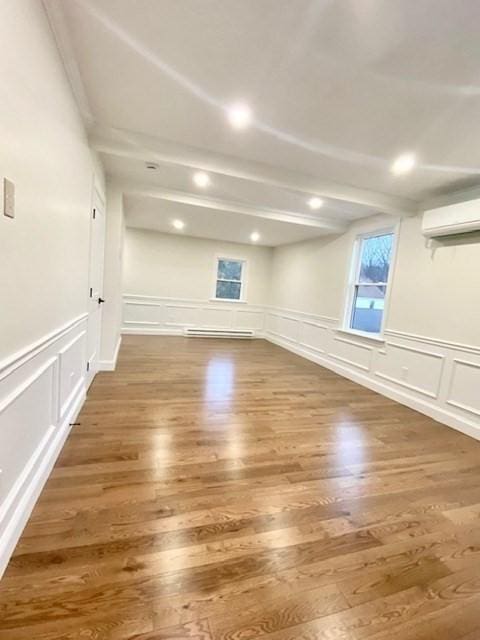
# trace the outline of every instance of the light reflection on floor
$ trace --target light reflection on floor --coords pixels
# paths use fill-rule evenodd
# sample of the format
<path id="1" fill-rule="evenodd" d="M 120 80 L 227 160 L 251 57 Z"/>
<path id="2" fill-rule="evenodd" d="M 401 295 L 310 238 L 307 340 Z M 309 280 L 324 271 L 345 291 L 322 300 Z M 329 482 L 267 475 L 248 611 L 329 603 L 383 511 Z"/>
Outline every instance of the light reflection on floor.
<path id="1" fill-rule="evenodd" d="M 207 368 L 205 386 L 205 399 L 207 403 L 216 403 L 220 402 L 226 408 L 230 407 L 231 398 L 233 390 L 235 368 L 235 364 L 230 358 L 215 356 L 208 362 Z"/>
<path id="2" fill-rule="evenodd" d="M 224 450 L 220 452 L 222 457 L 236 459 L 241 458 L 244 453 L 244 443 L 242 426 L 237 419 L 231 423 L 227 415 L 232 409 L 232 403 L 234 391 L 235 373 L 235 362 L 230 358 L 223 356 L 214 356 L 208 361 L 205 383 L 205 424 L 207 428 L 211 421 L 217 430 L 219 426 L 218 413 L 226 413 L 223 429 L 226 433 L 227 437 Z"/>
<path id="3" fill-rule="evenodd" d="M 340 467 L 355 465 L 360 465 L 365 462 L 365 434 L 363 429 L 357 422 L 346 416 L 338 420 L 335 424 L 335 437 L 336 445 L 334 451 L 337 462 Z"/>

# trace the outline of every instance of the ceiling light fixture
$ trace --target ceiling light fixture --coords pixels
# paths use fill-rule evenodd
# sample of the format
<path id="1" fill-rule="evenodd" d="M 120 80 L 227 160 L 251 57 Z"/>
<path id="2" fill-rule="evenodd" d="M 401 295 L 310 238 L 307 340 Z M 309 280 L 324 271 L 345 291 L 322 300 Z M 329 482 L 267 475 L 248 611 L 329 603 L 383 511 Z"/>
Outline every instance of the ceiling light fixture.
<path id="1" fill-rule="evenodd" d="M 322 207 L 324 203 L 322 199 L 318 197 L 311 197 L 308 202 L 309 207 L 314 210 L 318 209 Z"/>
<path id="2" fill-rule="evenodd" d="M 414 167 L 416 163 L 416 156 L 412 153 L 404 153 L 397 157 L 391 166 L 391 173 L 397 176 L 406 174 L 411 171 Z"/>
<path id="3" fill-rule="evenodd" d="M 252 232 L 250 236 L 250 240 L 253 242 L 257 242 L 260 238 L 260 234 L 256 231 L 254 232 Z"/>
<path id="4" fill-rule="evenodd" d="M 252 117 L 252 113 L 250 108 L 245 104 L 235 104 L 230 107 L 227 112 L 229 121 L 232 126 L 237 129 L 241 129 L 245 128 L 250 124 Z"/>
<path id="5" fill-rule="evenodd" d="M 174 220 L 173 220 L 172 224 L 174 228 L 178 230 L 182 230 L 185 226 L 185 223 L 182 221 L 178 219 Z"/>
<path id="6" fill-rule="evenodd" d="M 193 176 L 193 180 L 196 186 L 203 188 L 207 187 L 210 183 L 210 178 L 208 174 L 202 171 L 198 171 L 200 172 L 196 172 Z"/>

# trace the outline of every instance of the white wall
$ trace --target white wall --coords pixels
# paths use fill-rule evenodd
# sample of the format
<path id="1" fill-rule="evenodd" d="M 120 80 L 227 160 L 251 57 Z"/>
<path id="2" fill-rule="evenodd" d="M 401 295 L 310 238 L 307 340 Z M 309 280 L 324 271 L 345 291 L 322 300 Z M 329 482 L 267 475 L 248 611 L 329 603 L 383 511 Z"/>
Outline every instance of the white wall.
<path id="1" fill-rule="evenodd" d="M 1 92 L 0 109 L 0 178 L 7 177 L 16 185 L 16 218 L 12 220 L 0 215 L 0 254 L 5 268 L 1 271 L 2 309 L 0 316 L 0 334 L 9 338 L 0 342 L 0 359 L 9 355 L 86 310 L 88 279 L 89 224 L 93 181 L 93 163 L 83 127 L 41 3 L 36 0 L 5 0 L 0 7 L 0 31 L 2 46 L 0 61 Z"/>
<path id="2" fill-rule="evenodd" d="M 377 216 L 355 223 L 344 235 L 275 248 L 273 254 L 270 305 L 266 312 L 265 333 L 268 338 L 281 345 L 478 438 L 480 434 L 480 305 L 479 285 L 480 237 L 450 239 L 428 246 L 421 234 L 421 216 L 401 220 L 398 239 L 397 254 L 383 341 L 379 342 L 340 331 L 345 305 L 345 290 L 355 237 L 360 233 L 384 226 L 390 219 Z"/>
<path id="3" fill-rule="evenodd" d="M 442 242 L 435 241 L 429 244 L 421 234 L 421 216 L 403 219 L 400 224 L 397 248 L 397 258 L 392 285 L 389 311 L 386 317 L 386 328 L 413 333 L 439 339 L 480 345 L 480 296 L 474 293 L 479 287 L 479 274 L 475 266 L 480 264 L 480 237 L 449 239 Z M 341 319 L 345 303 L 345 285 L 356 235 L 370 229 L 380 228 L 395 221 L 383 216 L 374 216 L 354 224 L 342 235 L 274 248 L 270 305 Z"/>
<path id="4" fill-rule="evenodd" d="M 480 234 L 432 242 L 428 248 L 420 230 L 421 217 L 402 220 L 396 268 L 392 291 L 390 311 L 387 320 L 387 328 L 414 333 L 440 339 L 480 346 Z"/>
<path id="5" fill-rule="evenodd" d="M 346 270 L 348 248 L 350 235 L 346 234 L 340 236 L 332 236 L 284 246 L 273 249 L 272 277 L 268 304 L 278 307 L 286 308 L 338 318 L 343 301 L 343 287 Z"/>
<path id="6" fill-rule="evenodd" d="M 268 294 L 272 249 L 263 247 L 195 238 L 178 234 L 165 234 L 139 229 L 127 228 L 125 239 L 124 264 L 124 293 L 163 297 L 190 298 L 209 300 L 214 294 L 216 256 L 239 258 L 247 260 L 247 280 L 246 301 L 250 304 L 263 304 Z"/>
<path id="7" fill-rule="evenodd" d="M 69 424 L 81 405 L 85 394 L 86 319 L 88 286 L 89 232 L 94 180 L 103 189 L 103 175 L 97 160 L 91 156 L 82 124 L 41 2 L 37 0 L 4 0 L 0 5 L 0 38 L 2 49 L 0 60 L 0 179 L 6 176 L 16 184 L 16 211 L 14 220 L 0 215 L 0 254 L 2 262 L 0 277 L 1 312 L 0 317 L 0 483 L 0 575 L 69 429 Z"/>
<path id="8" fill-rule="evenodd" d="M 264 314 L 263 305 L 268 296 L 272 250 L 264 247 L 200 239 L 178 234 L 166 234 L 137 229 L 127 228 L 125 236 L 124 263 L 123 333 L 173 334 L 182 332 L 185 327 L 204 327 L 250 329 L 262 334 L 264 326 Z M 243 303 L 212 300 L 215 290 L 216 256 L 246 259 L 246 290 Z"/>

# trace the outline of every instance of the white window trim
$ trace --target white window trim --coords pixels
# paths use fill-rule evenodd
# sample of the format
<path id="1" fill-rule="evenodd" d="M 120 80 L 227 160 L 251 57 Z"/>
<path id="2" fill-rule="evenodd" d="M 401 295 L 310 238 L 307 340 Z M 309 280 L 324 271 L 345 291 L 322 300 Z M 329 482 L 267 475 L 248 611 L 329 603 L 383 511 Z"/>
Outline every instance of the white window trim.
<path id="1" fill-rule="evenodd" d="M 247 267 L 248 265 L 246 257 L 230 256 L 222 255 L 216 255 L 214 259 L 214 271 L 213 294 L 211 301 L 215 302 L 239 304 L 246 304 L 247 282 Z M 216 296 L 216 292 L 218 277 L 218 262 L 221 260 L 238 262 L 242 262 L 242 268 L 240 284 L 240 299 L 219 298 Z M 233 282 L 239 282 L 238 280 Z"/>
<path id="2" fill-rule="evenodd" d="M 390 306 L 391 292 L 396 261 L 400 222 L 398 222 L 390 226 L 382 227 L 358 234 L 355 238 L 351 255 L 348 279 L 346 288 L 345 305 L 342 324 L 337 330 L 352 335 L 377 341 L 384 341 L 384 332 L 387 318 Z M 380 330 L 378 333 L 362 331 L 350 328 L 350 324 L 352 316 L 355 287 L 360 266 L 360 251 L 363 240 L 367 238 L 381 235 L 389 233 L 393 234 L 392 247 L 388 279 L 386 283 L 382 283 L 386 288 L 386 292 Z"/>

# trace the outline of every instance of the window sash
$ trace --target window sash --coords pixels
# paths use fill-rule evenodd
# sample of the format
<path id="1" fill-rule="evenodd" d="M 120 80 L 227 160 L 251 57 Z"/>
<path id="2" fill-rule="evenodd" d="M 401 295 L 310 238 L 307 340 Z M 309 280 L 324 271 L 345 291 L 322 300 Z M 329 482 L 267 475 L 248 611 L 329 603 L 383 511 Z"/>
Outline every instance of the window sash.
<path id="1" fill-rule="evenodd" d="M 347 297 L 344 318 L 344 327 L 351 331 L 363 333 L 366 335 L 377 336 L 381 335 L 383 332 L 391 283 L 392 273 L 392 268 L 394 263 L 396 247 L 396 240 L 397 228 L 390 228 L 384 230 L 357 236 L 354 247 L 352 258 L 352 264 L 350 282 L 347 293 Z M 383 236 L 392 235 L 392 243 L 389 257 L 388 276 L 387 281 L 361 282 L 362 260 L 365 240 Z M 384 305 L 381 311 L 381 319 L 379 331 L 371 331 L 354 328 L 355 314 L 357 309 L 356 304 L 358 293 L 360 287 L 371 287 L 384 288 L 385 294 L 383 298 L 378 299 L 383 300 Z"/>
<path id="2" fill-rule="evenodd" d="M 388 230 L 362 235 L 357 237 L 358 248 L 354 255 L 356 262 L 354 277 L 354 284 L 361 284 L 366 286 L 370 285 L 379 286 L 381 285 L 388 286 L 389 280 L 389 276 L 386 281 L 361 282 L 362 262 L 365 244 L 366 241 L 376 238 L 380 238 L 386 236 L 392 236 L 392 243 L 389 256 L 388 277 L 390 274 L 390 269 L 393 257 L 395 245 L 395 230 L 390 229 Z"/>
<path id="3" fill-rule="evenodd" d="M 367 283 L 356 280 L 353 284 L 353 286 L 372 287 L 379 287 L 383 286 L 386 287 L 388 286 L 388 282 L 381 281 L 369 282 Z"/>
<path id="4" fill-rule="evenodd" d="M 217 300 L 226 301 L 230 300 L 236 302 L 243 300 L 244 292 L 245 267 L 246 261 L 241 259 L 222 257 L 217 257 L 216 262 L 216 273 L 214 299 Z M 222 262 L 232 262 L 240 265 L 240 278 L 238 279 L 221 277 L 219 274 L 220 264 Z M 217 292 L 219 282 L 220 283 L 230 283 L 239 286 L 239 298 L 218 297 Z"/>

